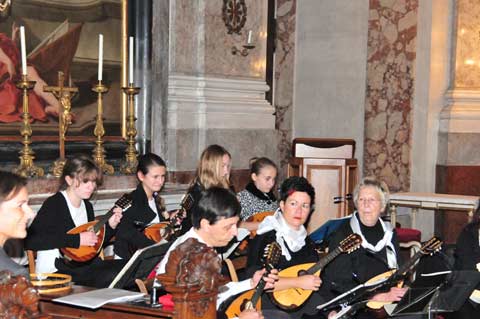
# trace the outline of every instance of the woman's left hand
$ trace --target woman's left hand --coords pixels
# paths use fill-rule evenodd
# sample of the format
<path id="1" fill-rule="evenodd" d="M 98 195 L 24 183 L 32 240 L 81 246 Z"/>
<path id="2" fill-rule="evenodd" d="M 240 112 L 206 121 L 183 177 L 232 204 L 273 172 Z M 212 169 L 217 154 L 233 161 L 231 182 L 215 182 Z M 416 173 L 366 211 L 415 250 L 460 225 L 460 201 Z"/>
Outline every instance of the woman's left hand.
<path id="1" fill-rule="evenodd" d="M 108 220 L 110 226 L 112 229 L 116 229 L 116 228 L 120 222 L 123 216 L 123 210 L 119 207 L 115 207 L 113 210 L 114 213 L 111 218 L 110 216 L 109 222 Z"/>
<path id="2" fill-rule="evenodd" d="M 381 293 L 376 295 L 372 298 L 372 301 L 389 302 L 393 302 L 400 301 L 407 289 L 408 288 L 402 288 L 392 287 L 389 292 L 385 293 Z"/>
<path id="3" fill-rule="evenodd" d="M 251 287 L 254 288 L 256 287 L 262 277 L 266 284 L 264 288 L 266 290 L 273 289 L 274 287 L 275 282 L 278 281 L 279 277 L 278 274 L 278 270 L 274 269 L 272 269 L 268 275 L 268 276 L 264 277 L 264 275 L 266 271 L 266 269 L 261 269 L 263 270 L 256 271 L 251 279 Z"/>

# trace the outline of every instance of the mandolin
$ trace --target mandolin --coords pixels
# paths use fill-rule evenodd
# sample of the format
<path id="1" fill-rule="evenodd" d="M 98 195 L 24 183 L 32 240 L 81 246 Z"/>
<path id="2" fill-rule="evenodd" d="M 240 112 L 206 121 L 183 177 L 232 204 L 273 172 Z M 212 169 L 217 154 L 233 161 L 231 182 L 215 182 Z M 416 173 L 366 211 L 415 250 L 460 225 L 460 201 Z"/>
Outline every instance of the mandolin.
<path id="1" fill-rule="evenodd" d="M 360 235 L 356 234 L 351 234 L 340 242 L 339 246 L 318 262 L 316 263 L 305 263 L 289 267 L 279 272 L 279 277 L 296 277 L 309 274 L 318 276 L 321 270 L 336 257 L 342 253 L 350 253 L 359 248 L 362 242 Z M 294 311 L 303 305 L 308 299 L 314 290 L 307 290 L 300 288 L 291 288 L 286 290 L 275 291 L 270 295 L 273 302 L 282 309 L 290 311 Z"/>
<path id="2" fill-rule="evenodd" d="M 144 235 L 148 238 L 158 243 L 162 238 L 167 241 L 171 241 L 172 239 L 176 239 L 176 233 L 181 222 L 186 216 L 186 211 L 190 209 L 194 205 L 194 200 L 190 193 L 187 193 L 182 199 L 178 212 L 167 221 L 153 224 L 146 227 L 143 231 Z"/>
<path id="3" fill-rule="evenodd" d="M 265 287 L 266 283 L 262 278 L 254 289 L 253 289 L 241 294 L 232 301 L 225 311 L 228 318 L 238 317 L 241 312 L 246 309 L 255 309 L 259 311 L 261 310 L 261 304 L 260 299 Z M 277 242 L 273 242 L 265 247 L 264 257 L 264 267 L 266 268 L 266 272 L 263 276 L 268 276 L 268 275 L 278 262 L 280 258 L 281 254 L 281 248 Z"/>
<path id="4" fill-rule="evenodd" d="M 405 277 L 405 275 L 423 255 L 432 255 L 437 252 L 441 249 L 442 241 L 433 236 L 432 238 L 423 244 L 419 251 L 397 270 L 395 269 L 385 272 L 374 277 L 368 280 L 366 283 L 367 286 L 378 282 L 382 282 L 390 278 L 400 278 L 394 283 L 400 282 L 399 287 L 403 286 L 403 280 L 400 280 Z M 389 304 L 393 303 L 391 302 L 368 301 L 367 306 L 369 308 L 375 310 L 383 309 L 383 305 Z"/>
<path id="5" fill-rule="evenodd" d="M 262 222 L 267 216 L 271 216 L 275 213 L 272 211 L 264 211 L 262 212 L 258 212 L 251 216 L 246 220 L 244 221 L 249 222 Z M 249 238 L 244 239 L 239 245 L 237 249 L 237 251 L 242 252 L 246 252 L 246 250 L 248 246 L 248 241 L 256 236 L 256 231 L 251 231 L 250 234 Z"/>
<path id="6" fill-rule="evenodd" d="M 81 262 L 89 261 L 99 254 L 104 242 L 105 234 L 105 225 L 114 213 L 114 208 L 119 207 L 125 210 L 131 206 L 132 200 L 129 194 L 123 194 L 115 203 L 113 207 L 104 215 L 97 220 L 92 221 L 74 228 L 68 231 L 67 234 L 79 234 L 88 231 L 93 231 L 97 236 L 97 243 L 93 246 L 81 246 L 78 248 L 66 247 L 60 248 L 61 251 L 66 259 Z"/>

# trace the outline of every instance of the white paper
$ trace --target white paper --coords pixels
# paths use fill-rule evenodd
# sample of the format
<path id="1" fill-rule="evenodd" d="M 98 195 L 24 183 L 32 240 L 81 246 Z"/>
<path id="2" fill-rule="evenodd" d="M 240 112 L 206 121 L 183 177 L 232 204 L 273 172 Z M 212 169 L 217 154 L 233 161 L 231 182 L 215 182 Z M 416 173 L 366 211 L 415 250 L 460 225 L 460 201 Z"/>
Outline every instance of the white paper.
<path id="1" fill-rule="evenodd" d="M 121 289 L 111 288 L 105 288 L 101 289 L 97 289 L 86 292 L 74 294 L 54 299 L 52 301 L 93 309 L 99 308 L 107 303 L 114 303 L 131 301 L 140 299 L 144 297 L 144 293 L 130 291 Z"/>

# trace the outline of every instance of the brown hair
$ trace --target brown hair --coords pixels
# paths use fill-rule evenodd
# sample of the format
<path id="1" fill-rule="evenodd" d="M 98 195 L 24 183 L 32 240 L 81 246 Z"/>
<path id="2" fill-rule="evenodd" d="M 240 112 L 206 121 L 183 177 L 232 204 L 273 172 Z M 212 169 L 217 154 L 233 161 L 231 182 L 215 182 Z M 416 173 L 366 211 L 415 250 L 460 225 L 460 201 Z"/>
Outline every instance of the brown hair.
<path id="1" fill-rule="evenodd" d="M 67 160 L 64 166 L 60 180 L 59 190 L 65 190 L 69 187 L 66 181 L 66 177 L 68 176 L 73 179 L 83 182 L 90 180 L 95 180 L 97 186 L 102 184 L 103 179 L 102 172 L 91 158 L 85 155 L 76 155 L 75 157 L 67 159 Z"/>
<path id="2" fill-rule="evenodd" d="M 0 171 L 0 204 L 4 202 L 9 200 L 17 195 L 21 189 L 27 185 L 27 179 L 16 174 L 10 172 Z"/>
<path id="3" fill-rule="evenodd" d="M 219 145 L 214 144 L 209 146 L 202 152 L 198 166 L 197 170 L 196 179 L 205 189 L 215 186 L 219 187 L 228 188 L 230 184 L 229 177 L 225 178 L 221 173 L 223 156 L 228 155 L 231 160 L 231 155 L 226 149 Z"/>
<path id="4" fill-rule="evenodd" d="M 258 158 L 256 157 L 252 157 L 249 162 L 250 166 L 250 173 L 252 174 L 259 175 L 261 170 L 266 167 L 274 167 L 277 172 L 278 170 L 276 165 L 273 161 L 266 157 L 262 157 Z"/>

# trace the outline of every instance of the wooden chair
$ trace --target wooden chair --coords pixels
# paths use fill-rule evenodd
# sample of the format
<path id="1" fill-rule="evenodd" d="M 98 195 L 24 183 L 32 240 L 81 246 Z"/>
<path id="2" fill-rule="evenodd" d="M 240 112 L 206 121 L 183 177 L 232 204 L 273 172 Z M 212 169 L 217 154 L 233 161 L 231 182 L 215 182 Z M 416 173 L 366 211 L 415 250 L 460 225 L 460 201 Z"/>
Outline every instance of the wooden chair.
<path id="1" fill-rule="evenodd" d="M 407 250 L 409 254 L 410 259 L 411 258 L 420 250 L 422 246 L 420 242 L 418 241 L 411 241 L 407 242 L 402 242 L 399 244 L 401 251 L 404 250 L 404 251 Z M 414 271 L 411 276 L 411 280 L 412 282 L 415 278 L 415 271 Z M 417 261 L 414 265 L 418 264 L 418 259 Z"/>
<path id="2" fill-rule="evenodd" d="M 238 282 L 239 280 L 237 272 L 246 268 L 247 262 L 247 256 L 245 255 L 243 256 L 237 257 L 232 259 L 228 258 L 224 260 L 224 261 L 227 266 L 229 273 L 231 281 L 233 281 Z"/>
<path id="3" fill-rule="evenodd" d="M 26 251 L 28 262 L 29 273 L 36 273 L 36 258 L 37 256 L 36 251 L 30 250 L 26 250 Z M 114 258 L 109 256 L 107 257 L 104 256 L 104 252 L 103 248 L 100 252 L 99 257 L 103 260 L 109 259 L 113 259 Z"/>
<path id="4" fill-rule="evenodd" d="M 29 273 L 36 273 L 36 251 L 30 250 L 26 250 L 27 257 L 28 261 Z"/>

